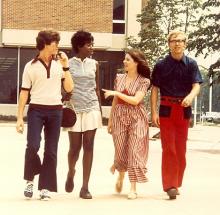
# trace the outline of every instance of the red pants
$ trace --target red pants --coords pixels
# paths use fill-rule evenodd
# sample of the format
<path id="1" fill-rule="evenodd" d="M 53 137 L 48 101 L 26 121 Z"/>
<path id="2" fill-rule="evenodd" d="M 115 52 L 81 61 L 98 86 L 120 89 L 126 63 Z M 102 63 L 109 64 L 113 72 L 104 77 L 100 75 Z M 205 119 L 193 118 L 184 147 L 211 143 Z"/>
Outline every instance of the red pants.
<path id="1" fill-rule="evenodd" d="M 185 108 L 181 106 L 180 102 L 173 100 L 175 101 L 164 99 L 162 97 L 160 108 L 160 125 L 162 148 L 162 180 L 164 192 L 171 188 L 179 188 L 182 184 L 183 177 L 186 164 L 185 153 L 186 155 L 186 143 L 188 134 L 189 120 L 191 112 L 191 108 Z"/>

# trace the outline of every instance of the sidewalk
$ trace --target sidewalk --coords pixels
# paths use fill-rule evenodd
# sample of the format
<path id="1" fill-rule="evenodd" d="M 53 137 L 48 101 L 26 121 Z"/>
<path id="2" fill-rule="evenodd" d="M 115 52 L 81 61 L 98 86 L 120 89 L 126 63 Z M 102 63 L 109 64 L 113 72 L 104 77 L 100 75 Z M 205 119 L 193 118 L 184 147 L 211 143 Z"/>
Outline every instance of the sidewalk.
<path id="1" fill-rule="evenodd" d="M 148 174 L 149 182 L 144 184 L 138 184 L 137 188 L 138 192 L 138 199 L 134 200 L 127 200 L 126 196 L 129 190 L 129 184 L 127 176 L 121 196 L 114 192 L 114 186 L 117 175 L 111 175 L 109 169 L 113 160 L 113 145 L 111 137 L 107 132 L 105 127 L 97 131 L 95 143 L 94 160 L 90 183 L 90 190 L 93 196 L 93 200 L 83 200 L 78 197 L 82 181 L 82 164 L 80 156 L 77 166 L 74 191 L 71 194 L 65 193 L 64 187 L 67 170 L 67 162 L 68 138 L 66 133 L 62 131 L 59 145 L 58 158 L 58 193 L 53 193 L 51 201 L 47 202 L 43 202 L 38 200 L 37 184 L 35 183 L 34 199 L 30 201 L 24 200 L 23 195 L 23 190 L 25 182 L 22 180 L 23 174 L 24 153 L 26 138 L 26 130 L 23 135 L 16 133 L 14 124 L 0 123 L 1 138 L 0 151 L 0 168 L 1 172 L 0 183 L 0 215 L 43 215 L 47 214 L 60 215 L 108 215 L 112 214 L 141 215 L 164 215 L 168 214 L 183 215 L 193 215 L 197 214 L 202 215 L 219 215 L 220 207 L 219 201 L 220 189 L 220 127 L 202 126 L 197 126 L 189 130 L 189 134 L 187 160 L 187 166 L 183 186 L 180 191 L 181 195 L 174 201 L 168 201 L 167 195 L 162 191 L 160 165 L 161 165 L 161 149 L 160 140 L 150 141 L 150 146 L 148 166 Z M 157 132 L 158 128 L 150 128 L 150 137 Z"/>

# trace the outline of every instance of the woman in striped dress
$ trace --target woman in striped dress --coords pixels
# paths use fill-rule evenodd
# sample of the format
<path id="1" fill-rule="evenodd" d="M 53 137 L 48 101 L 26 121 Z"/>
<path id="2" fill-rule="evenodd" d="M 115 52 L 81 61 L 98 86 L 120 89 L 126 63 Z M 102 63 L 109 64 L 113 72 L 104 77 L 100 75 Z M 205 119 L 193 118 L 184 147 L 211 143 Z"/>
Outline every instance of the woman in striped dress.
<path id="1" fill-rule="evenodd" d="M 144 105 L 143 100 L 150 85 L 150 70 L 146 60 L 142 52 L 133 49 L 128 51 L 125 56 L 124 63 L 125 74 L 118 74 L 115 80 L 115 90 L 113 91 L 103 89 L 106 98 L 110 96 L 114 96 L 111 112 L 108 124 L 108 132 L 112 134 L 115 148 L 114 165 L 110 168 L 113 174 L 116 168 L 119 174 L 116 184 L 116 191 L 120 193 L 122 189 L 123 181 L 125 172 L 128 171 L 129 180 L 131 184 L 130 191 L 128 195 L 128 199 L 137 199 L 136 183 L 148 182 L 145 175 L 147 170 L 146 166 L 148 155 L 148 144 L 149 140 L 148 133 L 148 116 L 147 111 Z"/>

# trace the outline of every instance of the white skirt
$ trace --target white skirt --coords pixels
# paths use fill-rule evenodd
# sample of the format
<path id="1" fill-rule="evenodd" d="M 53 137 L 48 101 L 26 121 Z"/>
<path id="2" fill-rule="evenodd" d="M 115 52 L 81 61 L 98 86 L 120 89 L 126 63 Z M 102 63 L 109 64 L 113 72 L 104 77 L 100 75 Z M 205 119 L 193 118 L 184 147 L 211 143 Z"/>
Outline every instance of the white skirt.
<path id="1" fill-rule="evenodd" d="M 76 114 L 77 118 L 76 122 L 74 126 L 69 128 L 65 128 L 62 130 L 66 131 L 79 132 L 83 132 L 89 130 L 93 130 L 102 127 L 102 119 L 101 112 L 97 110 L 93 110 L 89 112 L 85 112 Z"/>

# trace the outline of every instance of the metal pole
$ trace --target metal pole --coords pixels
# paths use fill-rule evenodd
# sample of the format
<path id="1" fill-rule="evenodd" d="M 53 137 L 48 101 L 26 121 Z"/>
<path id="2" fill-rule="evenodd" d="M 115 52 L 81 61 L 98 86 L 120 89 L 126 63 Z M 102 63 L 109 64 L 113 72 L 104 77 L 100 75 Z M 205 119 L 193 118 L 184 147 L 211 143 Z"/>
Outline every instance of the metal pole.
<path id="1" fill-rule="evenodd" d="M 212 112 L 212 76 L 210 76 L 209 81 L 210 85 L 209 92 L 209 112 Z"/>
<path id="2" fill-rule="evenodd" d="M 20 47 L 18 47 L 18 53 L 17 57 L 18 57 L 17 72 L 17 103 L 18 105 L 19 95 L 19 91 L 20 79 L 19 81 L 20 75 Z"/>
<path id="3" fill-rule="evenodd" d="M 197 112 L 197 97 L 196 95 L 194 102 L 194 124 L 192 125 L 196 126 Z"/>
<path id="4" fill-rule="evenodd" d="M 212 86 L 213 78 L 212 80 L 212 75 L 211 73 L 209 80 L 210 87 L 209 90 L 209 112 L 212 112 Z M 212 61 L 213 63 L 212 58 L 212 53 L 211 55 L 211 60 L 210 58 L 211 62 L 211 66 L 212 65 Z"/>

